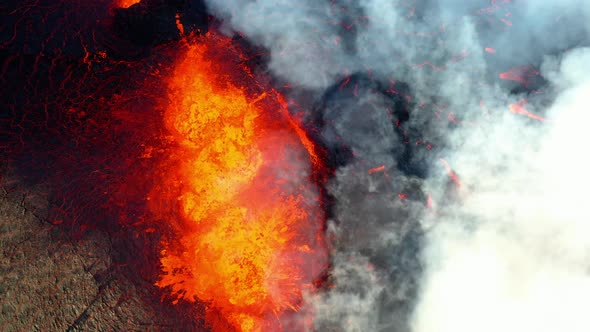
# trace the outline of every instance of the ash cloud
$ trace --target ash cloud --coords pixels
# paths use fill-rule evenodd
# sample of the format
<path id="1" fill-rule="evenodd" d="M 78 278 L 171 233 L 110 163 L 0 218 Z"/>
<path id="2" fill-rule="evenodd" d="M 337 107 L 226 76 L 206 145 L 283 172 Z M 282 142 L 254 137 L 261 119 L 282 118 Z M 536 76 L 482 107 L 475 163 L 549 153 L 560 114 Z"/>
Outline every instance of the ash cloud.
<path id="1" fill-rule="evenodd" d="M 328 226 L 332 252 L 331 289 L 306 297 L 306 308 L 316 313 L 315 328 L 321 331 L 465 331 L 580 330 L 590 324 L 582 311 L 590 305 L 588 213 L 584 208 L 584 191 L 589 184 L 585 151 L 589 87 L 590 3 L 586 0 L 546 1 L 406 1 L 282 1 L 208 0 L 208 9 L 223 21 L 226 32 L 238 31 L 270 52 L 268 71 L 279 81 L 291 84 L 293 98 L 311 90 L 307 116 L 321 125 L 318 136 L 332 154 L 337 170 L 327 189 L 334 201 Z M 500 74 L 518 66 L 531 66 L 534 78 L 526 81 L 498 79 Z M 441 157 L 460 178 L 460 186 L 452 181 Z M 426 208 L 428 195 L 432 196 L 432 208 Z M 383 171 L 369 171 L 383 165 Z"/>

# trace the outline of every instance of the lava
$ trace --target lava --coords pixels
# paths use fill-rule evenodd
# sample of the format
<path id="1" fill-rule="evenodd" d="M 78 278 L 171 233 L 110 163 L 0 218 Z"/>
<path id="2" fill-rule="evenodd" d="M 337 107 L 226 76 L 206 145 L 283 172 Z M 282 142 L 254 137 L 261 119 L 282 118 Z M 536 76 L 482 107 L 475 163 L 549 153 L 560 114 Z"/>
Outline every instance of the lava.
<path id="1" fill-rule="evenodd" d="M 128 8 L 140 2 L 140 0 L 116 0 L 116 6 L 120 8 Z"/>
<path id="2" fill-rule="evenodd" d="M 517 114 L 525 115 L 526 116 L 532 119 L 540 121 L 544 121 L 547 120 L 543 117 L 537 115 L 527 110 L 524 105 L 526 105 L 528 101 L 524 100 L 522 100 L 517 103 L 513 103 L 508 106 L 510 112 Z"/>
<path id="3" fill-rule="evenodd" d="M 383 165 L 373 168 L 369 169 L 368 172 L 370 174 L 376 173 L 377 172 L 384 171 L 385 169 L 385 165 Z"/>
<path id="4" fill-rule="evenodd" d="M 499 74 L 499 78 L 504 80 L 515 81 L 527 86 L 535 80 L 541 74 L 537 70 L 530 66 L 522 66 L 520 67 L 516 67 L 512 68 L 505 72 Z"/>
<path id="5" fill-rule="evenodd" d="M 186 42 L 184 55 L 179 58 L 168 80 L 169 100 L 163 115 L 171 144 L 168 161 L 163 162 L 161 183 L 150 195 L 149 200 L 154 211 L 173 226 L 176 236 L 162 241 L 162 272 L 156 286 L 169 289 L 174 298 L 191 302 L 201 301 L 207 304 L 206 320 L 214 331 L 293 331 L 304 329 L 293 321 L 308 322 L 310 317 L 294 318 L 301 307 L 304 293 L 313 290 L 313 283 L 327 266 L 327 251 L 322 235 L 323 217 L 318 187 L 312 181 L 313 170 L 321 166 L 312 143 L 294 119 L 290 118 L 284 102 L 277 92 L 256 82 L 249 69 L 242 64 L 239 50 L 232 46 L 231 39 L 210 32 L 205 37 Z M 176 206 L 174 213 L 165 213 L 168 206 Z"/>
<path id="6" fill-rule="evenodd" d="M 448 175 L 451 179 L 456 185 L 457 187 L 461 187 L 463 185 L 462 184 L 459 178 L 456 174 L 452 169 L 449 163 L 445 159 L 441 158 L 439 158 L 440 162 L 442 163 L 446 170 Z"/>

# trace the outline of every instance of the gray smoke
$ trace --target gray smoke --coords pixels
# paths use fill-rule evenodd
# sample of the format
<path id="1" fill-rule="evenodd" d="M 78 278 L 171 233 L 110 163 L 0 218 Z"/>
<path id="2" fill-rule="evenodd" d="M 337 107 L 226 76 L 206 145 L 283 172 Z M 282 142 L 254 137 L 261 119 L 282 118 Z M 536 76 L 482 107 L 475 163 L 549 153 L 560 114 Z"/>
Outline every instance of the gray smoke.
<path id="1" fill-rule="evenodd" d="M 319 331 L 541 331 L 585 331 L 590 324 L 584 309 L 590 308 L 590 214 L 585 207 L 585 190 L 590 187 L 590 157 L 585 156 L 589 134 L 590 52 L 590 0 L 541 1 L 471 1 L 445 0 L 385 1 L 381 0 L 349 1 L 210 0 L 208 9 L 223 21 L 227 32 L 237 31 L 270 51 L 269 72 L 277 79 L 293 86 L 293 97 L 303 90 L 312 92 L 308 117 L 321 120 L 321 138 L 329 149 L 347 151 L 327 189 L 335 200 L 328 226 L 332 249 L 331 288 L 306 298 L 306 307 L 316 315 L 315 328 Z M 502 72 L 528 65 L 509 80 L 498 79 Z"/>

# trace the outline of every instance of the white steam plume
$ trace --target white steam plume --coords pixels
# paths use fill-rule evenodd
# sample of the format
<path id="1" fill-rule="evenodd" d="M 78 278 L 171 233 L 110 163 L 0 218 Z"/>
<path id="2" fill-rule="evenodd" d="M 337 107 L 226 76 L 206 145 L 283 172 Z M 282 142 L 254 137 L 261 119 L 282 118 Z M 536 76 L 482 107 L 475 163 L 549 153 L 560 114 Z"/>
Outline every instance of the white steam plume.
<path id="1" fill-rule="evenodd" d="M 590 157 L 585 155 L 588 140 L 590 55 L 583 46 L 590 43 L 590 0 L 533 1 L 529 0 L 494 0 L 488 1 L 430 0 L 388 1 L 382 0 L 283 1 L 279 0 L 207 0 L 209 10 L 224 21 L 227 31 L 238 31 L 270 51 L 269 72 L 298 89 L 314 91 L 313 96 L 324 95 L 316 104 L 324 125 L 320 133 L 327 146 L 346 145 L 354 154 L 337 172 L 328 189 L 335 201 L 329 231 L 333 238 L 333 288 L 305 299 L 309 308 L 316 313 L 317 331 L 469 332 L 474 331 L 586 331 L 590 323 L 583 313 L 590 305 L 589 265 L 590 239 L 590 215 L 585 208 L 585 190 L 590 187 Z M 379 86 L 358 79 L 355 93 L 336 92 L 344 77 L 359 72 L 383 84 L 406 82 L 410 88 L 409 119 L 395 128 L 391 110 L 396 107 Z M 521 82 L 502 81 L 497 76 L 514 66 L 539 66 L 546 83 L 535 88 L 541 93 L 517 92 Z M 421 139 L 439 143 L 433 150 L 410 148 L 400 132 L 418 131 Z M 509 111 L 508 105 L 520 103 L 524 97 L 529 102 L 523 107 L 548 121 L 539 121 Z M 413 175 L 400 160 L 412 165 L 419 160 L 430 164 L 428 176 Z M 457 190 L 439 158 L 443 158 L 460 177 L 461 185 Z M 437 206 L 428 212 L 422 203 L 430 192 Z M 370 174 L 366 170 L 383 165 L 386 172 Z M 414 192 L 416 197 L 401 198 L 398 194 Z M 452 115 L 458 124 L 449 124 Z M 412 155 L 402 157 L 409 148 Z"/>
<path id="2" fill-rule="evenodd" d="M 414 332 L 508 331 L 586 331 L 590 325 L 586 308 L 590 308 L 590 212 L 586 206 L 587 196 L 586 191 L 590 183 L 590 158 L 586 154 L 590 133 L 586 128 L 590 120 L 590 80 L 585 73 L 590 73 L 590 49 L 578 49 L 565 55 L 556 71 L 554 59 L 546 60 L 544 68 L 553 88 L 561 91 L 547 111 L 548 123 L 526 128 L 528 120 L 507 115 L 486 126 L 462 133 L 464 145 L 453 152 L 451 158 L 456 165 L 465 188 L 459 206 L 441 211 L 427 237 L 427 247 L 425 251 L 426 270 L 419 303 L 415 309 Z"/>

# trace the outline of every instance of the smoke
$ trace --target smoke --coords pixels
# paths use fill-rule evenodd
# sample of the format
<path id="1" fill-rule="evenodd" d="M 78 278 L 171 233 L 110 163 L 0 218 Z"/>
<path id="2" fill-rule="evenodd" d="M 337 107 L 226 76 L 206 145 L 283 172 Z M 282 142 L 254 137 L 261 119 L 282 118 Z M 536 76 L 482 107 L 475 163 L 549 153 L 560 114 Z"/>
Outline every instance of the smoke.
<path id="1" fill-rule="evenodd" d="M 336 0 L 332 1 L 208 0 L 208 9 L 223 21 L 227 32 L 240 31 L 251 41 L 270 50 L 268 70 L 276 79 L 293 85 L 292 96 L 300 96 L 299 91 L 313 91 L 307 116 L 321 125 L 319 136 L 335 158 L 336 172 L 327 189 L 334 200 L 328 231 L 332 247 L 332 286 L 324 292 L 307 296 L 306 304 L 316 315 L 315 328 L 320 331 L 484 331 L 561 330 L 580 331 L 590 323 L 582 311 L 590 306 L 588 213 L 584 205 L 584 191 L 590 184 L 584 144 L 588 141 L 588 114 L 585 109 L 590 93 L 590 52 L 590 2 L 586 0 L 544 1 L 430 1 Z M 525 65 L 519 74 L 500 74 Z"/>
<path id="2" fill-rule="evenodd" d="M 465 133 L 462 147 L 451 153 L 465 187 L 460 204 L 455 207 L 442 209 L 427 236 L 424 258 L 427 265 L 419 301 L 414 313 L 414 331 L 556 331 L 585 331 L 590 321 L 584 310 L 590 305 L 590 214 L 584 204 L 586 187 L 590 186 L 589 159 L 584 156 L 585 144 L 590 138 L 584 128 L 590 119 L 587 109 L 590 81 L 584 73 L 590 71 L 590 49 L 577 49 L 566 54 L 560 59 L 550 58 L 543 63 L 544 73 L 550 80 L 551 88 L 561 91 L 547 111 L 547 124 L 527 126 L 527 121 L 507 114 L 494 124 L 481 127 Z"/>

